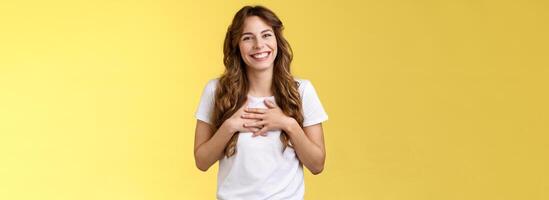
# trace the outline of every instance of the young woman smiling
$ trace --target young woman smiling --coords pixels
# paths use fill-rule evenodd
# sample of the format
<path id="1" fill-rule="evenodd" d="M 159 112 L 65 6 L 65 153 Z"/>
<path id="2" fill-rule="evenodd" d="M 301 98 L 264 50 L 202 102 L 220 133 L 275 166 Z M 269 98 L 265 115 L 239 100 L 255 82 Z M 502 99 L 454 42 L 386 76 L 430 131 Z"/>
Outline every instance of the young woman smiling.
<path id="1" fill-rule="evenodd" d="M 282 34 L 283 25 L 279 18 L 270 10 L 261 6 L 245 6 L 237 12 L 226 34 L 223 51 L 225 70 L 221 77 L 209 80 L 204 89 L 195 115 L 197 119 L 194 151 L 196 166 L 204 172 L 219 160 L 217 199 L 304 199 L 303 165 L 314 174 L 319 174 L 323 169 L 326 155 L 323 134 L 322 124 L 328 117 L 311 82 L 307 80 L 294 78 L 290 72 L 290 66 L 293 55 L 289 44 Z"/>

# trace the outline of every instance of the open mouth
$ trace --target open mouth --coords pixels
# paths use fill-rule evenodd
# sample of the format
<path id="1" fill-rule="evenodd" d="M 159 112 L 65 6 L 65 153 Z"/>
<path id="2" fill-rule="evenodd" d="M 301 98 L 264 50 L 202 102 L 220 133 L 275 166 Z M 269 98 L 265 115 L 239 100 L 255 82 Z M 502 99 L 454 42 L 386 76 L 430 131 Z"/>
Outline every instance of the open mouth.
<path id="1" fill-rule="evenodd" d="M 259 61 L 263 61 L 267 59 L 271 53 L 271 51 L 262 51 L 264 52 L 260 52 L 250 55 L 250 58 L 251 56 L 254 60 Z"/>

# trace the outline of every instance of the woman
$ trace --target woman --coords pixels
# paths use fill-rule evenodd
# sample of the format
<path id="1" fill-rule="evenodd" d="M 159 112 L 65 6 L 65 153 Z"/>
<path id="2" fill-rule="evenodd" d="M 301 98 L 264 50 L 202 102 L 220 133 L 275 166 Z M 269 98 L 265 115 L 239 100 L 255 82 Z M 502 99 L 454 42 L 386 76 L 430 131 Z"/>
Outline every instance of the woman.
<path id="1" fill-rule="evenodd" d="M 304 199 L 303 164 L 314 174 L 318 174 L 324 169 L 325 153 L 322 124 L 328 118 L 310 81 L 302 79 L 294 79 L 290 72 L 292 53 L 290 46 L 282 34 L 283 24 L 273 12 L 262 6 L 245 6 L 237 12 L 226 34 L 224 45 L 224 59 L 225 71 L 220 78 L 209 80 L 204 90 L 195 116 L 197 120 L 194 152 L 196 164 L 200 170 L 205 171 L 219 159 L 217 199 Z"/>

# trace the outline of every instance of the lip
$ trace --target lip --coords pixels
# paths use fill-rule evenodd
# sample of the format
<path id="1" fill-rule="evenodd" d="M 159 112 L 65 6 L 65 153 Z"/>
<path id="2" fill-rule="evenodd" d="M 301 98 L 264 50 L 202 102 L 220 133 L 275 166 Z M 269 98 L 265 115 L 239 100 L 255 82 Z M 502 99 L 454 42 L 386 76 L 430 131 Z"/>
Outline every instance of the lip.
<path id="1" fill-rule="evenodd" d="M 252 56 L 256 54 L 267 53 L 271 53 L 271 51 L 261 51 L 263 52 L 258 52 L 250 54 L 250 56 Z"/>
<path id="2" fill-rule="evenodd" d="M 263 51 L 261 52 L 260 52 L 249 55 L 251 58 L 252 59 L 256 62 L 263 62 L 267 61 L 270 57 L 272 53 L 271 51 Z M 262 53 L 267 53 L 267 56 L 263 58 L 256 58 L 252 55 L 258 54 L 261 54 Z"/>

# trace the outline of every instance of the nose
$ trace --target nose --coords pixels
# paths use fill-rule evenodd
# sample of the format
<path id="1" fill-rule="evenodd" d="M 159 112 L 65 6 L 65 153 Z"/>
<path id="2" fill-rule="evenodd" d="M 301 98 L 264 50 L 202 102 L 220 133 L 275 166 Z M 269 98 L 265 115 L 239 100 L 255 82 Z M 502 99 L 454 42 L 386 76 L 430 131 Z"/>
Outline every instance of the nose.
<path id="1" fill-rule="evenodd" d="M 264 44 L 261 40 L 257 39 L 259 40 L 255 40 L 253 47 L 255 50 L 258 50 L 263 48 Z"/>

